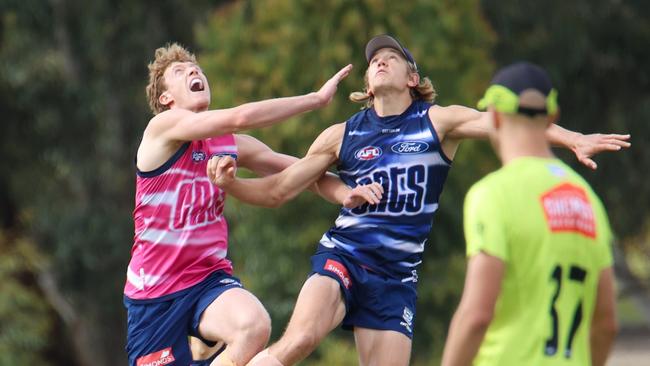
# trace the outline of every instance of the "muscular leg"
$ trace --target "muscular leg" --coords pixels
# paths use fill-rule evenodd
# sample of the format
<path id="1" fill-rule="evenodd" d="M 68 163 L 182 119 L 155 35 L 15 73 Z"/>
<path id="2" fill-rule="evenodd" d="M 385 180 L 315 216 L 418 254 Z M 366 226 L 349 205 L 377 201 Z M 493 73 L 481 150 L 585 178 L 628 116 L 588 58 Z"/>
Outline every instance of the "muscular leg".
<path id="1" fill-rule="evenodd" d="M 225 345 L 223 341 L 218 342 L 215 346 L 211 347 L 207 345 L 199 339 L 195 337 L 190 337 L 190 347 L 192 355 L 193 360 L 206 360 L 213 356 L 217 352 Z"/>
<path id="2" fill-rule="evenodd" d="M 219 366 L 244 365 L 266 345 L 270 336 L 271 326 L 270 317 L 258 299 L 249 292 L 240 288 L 234 288 L 226 291 L 209 305 L 204 312 L 199 323 L 199 332 L 204 338 L 214 341 L 224 341 L 227 345 L 225 351 L 210 365 Z"/>
<path id="3" fill-rule="evenodd" d="M 355 327 L 354 332 L 357 349 L 359 354 L 360 366 L 405 366 L 409 364 L 411 349 L 411 339 L 405 335 L 396 331 L 384 330 L 377 330 Z"/>
<path id="4" fill-rule="evenodd" d="M 342 321 L 345 315 L 345 305 L 342 297 L 339 283 L 330 277 L 314 274 L 304 284 L 298 297 L 293 313 L 286 330 L 282 337 L 268 349 L 269 356 L 259 355 L 248 365 L 255 366 L 280 365 L 288 366 L 292 365 L 308 356 L 320 343 L 324 337 Z"/>

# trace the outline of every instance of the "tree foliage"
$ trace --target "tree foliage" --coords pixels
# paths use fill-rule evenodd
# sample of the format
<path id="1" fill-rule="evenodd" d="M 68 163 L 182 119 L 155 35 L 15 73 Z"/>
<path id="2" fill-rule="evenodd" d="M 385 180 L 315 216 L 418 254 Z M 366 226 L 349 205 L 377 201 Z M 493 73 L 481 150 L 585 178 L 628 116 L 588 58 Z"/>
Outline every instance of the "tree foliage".
<path id="1" fill-rule="evenodd" d="M 438 103 L 474 105 L 495 67 L 523 57 L 548 67 L 560 91 L 564 126 L 580 131 L 631 132 L 636 143 L 627 153 L 599 156 L 599 170 L 593 174 L 579 168 L 604 199 L 631 270 L 644 284 L 650 280 L 648 223 L 649 189 L 645 184 L 650 153 L 641 147 L 650 132 L 646 125 L 650 111 L 647 45 L 650 41 L 649 8 L 637 0 L 550 2 L 482 0 L 439 1 L 338 0 L 200 1 L 11 0 L 0 3 L 0 152 L 0 323 L 0 364 L 102 365 L 125 364 L 125 316 L 121 295 L 132 242 L 134 178 L 133 156 L 150 115 L 144 95 L 148 64 L 156 48 L 175 40 L 195 50 L 212 83 L 213 108 L 229 107 L 249 101 L 305 93 L 316 89 L 344 64 L 356 65 L 329 108 L 300 116 L 278 126 L 253 133 L 276 150 L 301 157 L 320 131 L 360 110 L 346 98 L 349 93 L 362 89 L 366 64 L 362 50 L 368 38 L 380 33 L 392 33 L 405 43 L 415 56 L 422 74 L 431 77 L 439 93 Z M 338 208 L 306 193 L 282 208 L 273 210 L 250 207 L 231 200 L 226 211 L 232 230 L 231 254 L 237 274 L 271 311 L 275 340 L 282 331 L 309 270 L 309 258 L 323 232 L 334 222 Z M 440 353 L 449 319 L 462 288 L 464 265 L 461 213 L 463 196 L 471 183 L 498 166 L 486 143 L 465 142 L 457 155 L 442 197 L 421 270 L 414 353 L 415 363 L 427 364 Z M 336 331 L 307 364 L 354 364 L 350 334 Z"/>
<path id="2" fill-rule="evenodd" d="M 7 227 L 24 231 L 50 260 L 44 270 L 52 282 L 50 295 L 64 301 L 47 300 L 61 305 L 58 314 L 72 312 L 72 316 L 64 317 L 78 363 L 104 365 L 124 363 L 125 325 L 125 313 L 122 305 L 121 294 L 133 233 L 132 221 L 134 176 L 133 156 L 144 126 L 150 117 L 144 95 L 147 73 L 146 65 L 156 48 L 172 40 L 193 46 L 193 24 L 205 14 L 203 10 L 222 2 L 194 2 L 190 8 L 182 1 L 97 1 L 65 0 L 39 1 L 3 2 L 0 23 L 0 110 L 4 117 L 0 129 L 3 142 L 0 148 L 3 158 L 0 162 L 0 200 L 3 204 L 2 221 Z M 11 333 L 19 329 L 16 325 L 2 330 Z"/>

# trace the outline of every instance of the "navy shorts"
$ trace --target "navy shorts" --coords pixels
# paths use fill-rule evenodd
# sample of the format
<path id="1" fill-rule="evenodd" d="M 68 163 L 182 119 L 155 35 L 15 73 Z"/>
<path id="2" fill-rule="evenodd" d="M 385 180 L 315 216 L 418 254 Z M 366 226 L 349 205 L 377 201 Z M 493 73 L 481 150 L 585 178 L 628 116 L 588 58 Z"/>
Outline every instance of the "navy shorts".
<path id="1" fill-rule="evenodd" d="M 218 297 L 224 292 L 232 288 L 242 288 L 240 280 L 222 271 L 217 271 L 201 282 L 189 288 L 167 296 L 149 300 L 135 300 L 124 296 L 124 304 L 127 310 L 127 344 L 126 348 L 130 366 L 161 365 L 171 365 L 186 366 L 191 364 L 192 360 L 188 336 L 193 335 L 209 345 L 214 347 L 215 343 L 202 338 L 198 331 L 199 321 L 205 309 Z"/>
<path id="2" fill-rule="evenodd" d="M 320 275 L 331 277 L 339 283 L 342 291 L 346 307 L 346 315 L 343 320 L 342 325 L 343 329 L 351 330 L 357 327 L 380 330 L 393 330 L 404 334 L 412 339 L 416 303 L 417 299 L 416 284 L 411 281 L 404 282 L 399 278 L 393 278 L 372 271 L 365 267 L 358 264 L 333 250 L 320 250 L 311 258 L 312 268 L 311 274 L 316 273 Z"/>

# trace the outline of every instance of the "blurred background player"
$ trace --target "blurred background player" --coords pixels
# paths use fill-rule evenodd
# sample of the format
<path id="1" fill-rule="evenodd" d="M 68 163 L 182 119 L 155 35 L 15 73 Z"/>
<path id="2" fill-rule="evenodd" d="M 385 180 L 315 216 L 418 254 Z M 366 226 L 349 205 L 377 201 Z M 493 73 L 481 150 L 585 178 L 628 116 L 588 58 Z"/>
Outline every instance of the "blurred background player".
<path id="1" fill-rule="evenodd" d="M 504 68 L 497 73 L 478 107 L 488 109 L 494 125 L 493 146 L 503 164 L 502 168 L 480 180 L 468 192 L 464 208 L 468 263 L 465 286 L 459 306 L 452 320 L 443 356 L 442 366 L 475 365 L 479 366 L 552 365 L 605 365 L 617 329 L 611 247 L 612 235 L 606 213 L 600 200 L 585 181 L 568 166 L 553 156 L 547 138 L 547 129 L 558 117 L 557 93 L 545 71 L 531 63 L 517 63 Z"/>

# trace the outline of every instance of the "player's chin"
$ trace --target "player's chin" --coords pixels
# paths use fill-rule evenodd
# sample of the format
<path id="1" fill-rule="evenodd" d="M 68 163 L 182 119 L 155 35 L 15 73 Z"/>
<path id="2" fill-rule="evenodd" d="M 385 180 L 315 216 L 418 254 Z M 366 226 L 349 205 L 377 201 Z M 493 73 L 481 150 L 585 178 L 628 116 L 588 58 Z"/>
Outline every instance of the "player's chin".
<path id="1" fill-rule="evenodd" d="M 209 108 L 210 102 L 210 96 L 209 92 L 203 91 L 199 92 L 194 92 L 192 96 L 192 103 L 194 107 L 193 109 L 198 110 L 206 110 Z"/>

